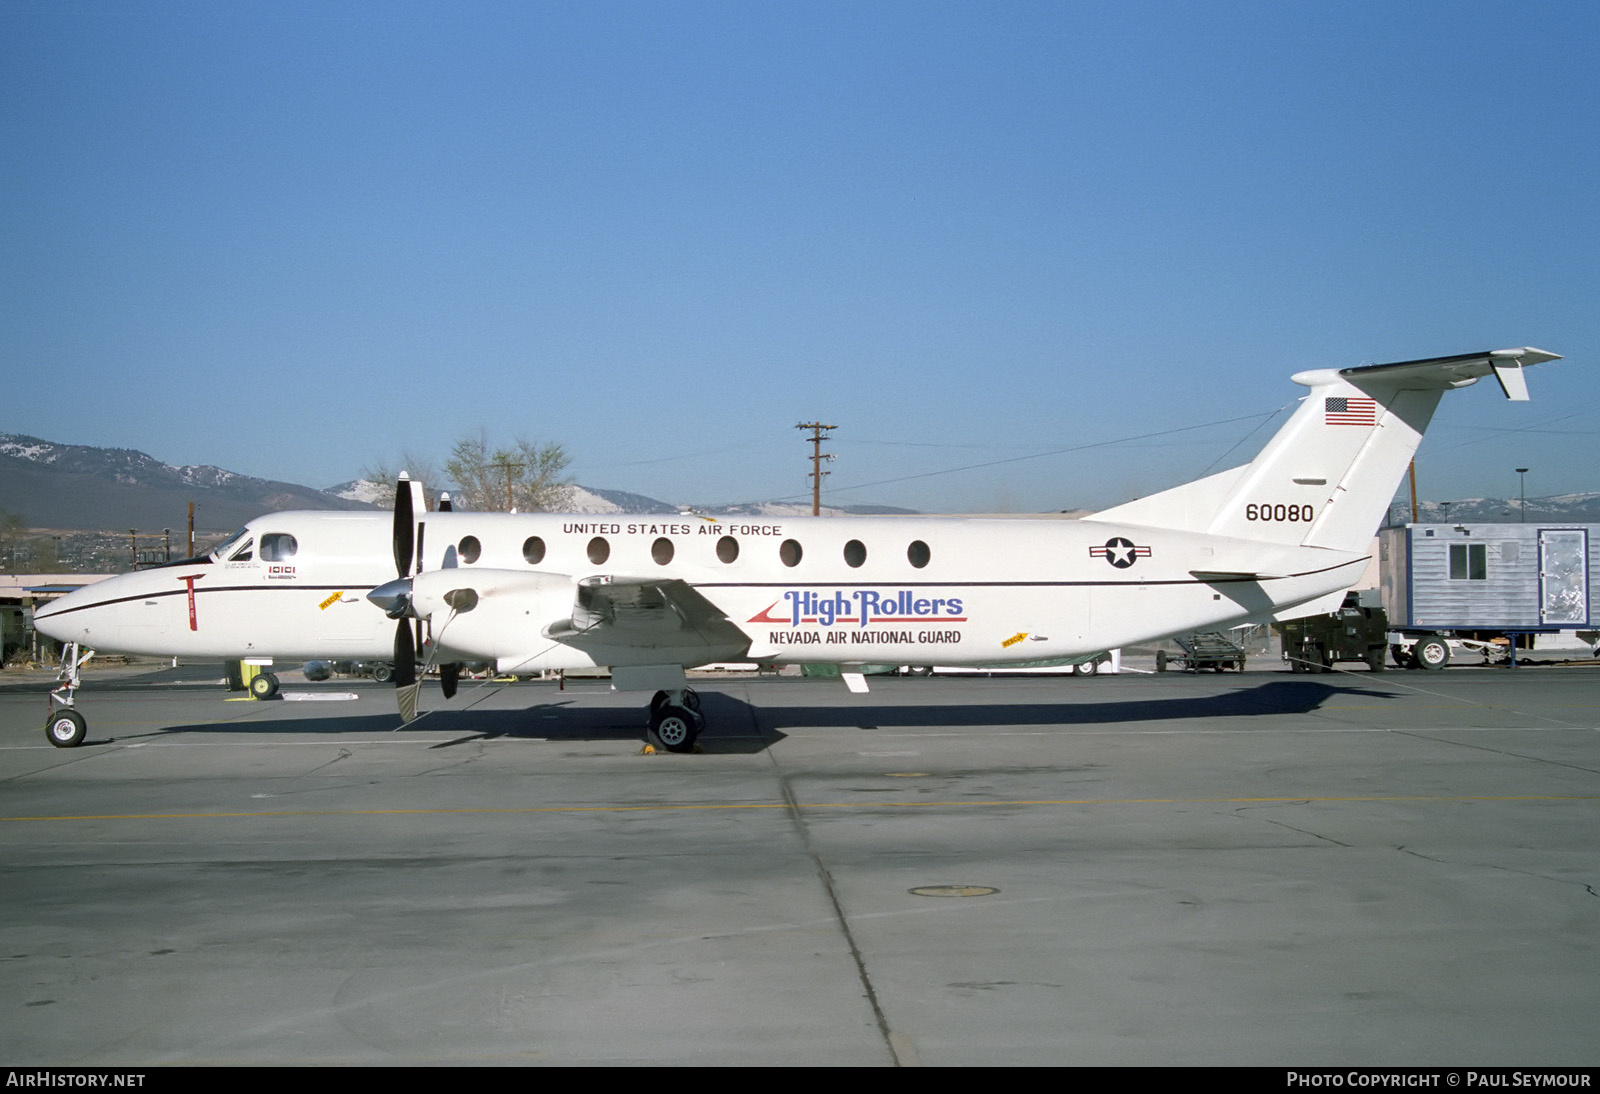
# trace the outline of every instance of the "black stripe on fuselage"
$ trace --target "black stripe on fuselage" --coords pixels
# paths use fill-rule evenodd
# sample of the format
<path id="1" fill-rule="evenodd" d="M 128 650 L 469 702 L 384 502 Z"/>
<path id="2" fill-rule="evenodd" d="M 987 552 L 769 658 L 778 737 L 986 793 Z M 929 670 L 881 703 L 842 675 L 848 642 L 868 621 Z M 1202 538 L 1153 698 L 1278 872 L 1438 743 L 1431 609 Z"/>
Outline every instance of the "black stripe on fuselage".
<path id="1" fill-rule="evenodd" d="M 1245 576 L 1209 579 L 1101 580 L 938 581 L 896 580 L 833 582 L 829 581 L 715 582 L 689 583 L 693 589 L 834 588 L 880 588 L 886 586 L 915 586 L 921 588 L 1033 588 L 1213 585 L 1240 583 L 1262 583 L 1314 576 L 1354 564 L 1354 561 L 1305 572 L 1268 578 Z M 259 585 L 195 587 L 195 596 L 235 592 L 366 592 L 378 587 L 365 585 L 336 585 L 273 584 Z M 54 611 L 36 613 L 35 619 L 49 619 L 80 611 L 122 603 L 188 595 L 187 587 L 122 596 Z M 472 572 L 463 567 L 463 575 Z"/>
<path id="2" fill-rule="evenodd" d="M 357 592 L 370 591 L 377 586 L 357 585 L 247 585 L 243 586 L 215 586 L 208 588 L 195 587 L 195 595 L 235 592 L 278 591 L 308 591 L 321 592 L 344 591 Z M 188 596 L 187 587 L 173 590 L 160 590 L 108 599 L 52 611 L 39 610 L 34 617 L 42 620 L 60 617 L 80 611 L 129 602 L 151 600 L 175 596 Z"/>

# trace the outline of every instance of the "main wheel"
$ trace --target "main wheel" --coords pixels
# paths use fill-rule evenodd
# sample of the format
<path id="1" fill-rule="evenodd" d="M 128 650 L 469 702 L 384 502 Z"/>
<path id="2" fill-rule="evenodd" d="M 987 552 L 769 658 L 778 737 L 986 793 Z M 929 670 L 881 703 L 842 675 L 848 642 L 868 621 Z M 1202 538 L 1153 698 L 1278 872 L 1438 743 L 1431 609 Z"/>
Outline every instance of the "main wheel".
<path id="1" fill-rule="evenodd" d="M 386 662 L 381 662 L 374 665 L 371 671 L 372 679 L 376 682 L 382 684 L 391 682 L 394 677 L 394 667 Z"/>
<path id="2" fill-rule="evenodd" d="M 701 716 L 686 708 L 665 703 L 658 711 L 652 711 L 650 731 L 667 751 L 682 753 L 691 751 L 703 725 Z"/>
<path id="3" fill-rule="evenodd" d="M 277 695 L 279 688 L 279 681 L 273 673 L 262 672 L 257 674 L 251 681 L 249 687 L 252 697 L 262 700 L 271 699 Z"/>
<path id="4" fill-rule="evenodd" d="M 46 733 L 52 745 L 59 748 L 78 747 L 86 738 L 86 720 L 73 709 L 62 709 L 52 714 L 46 723 Z"/>
<path id="5" fill-rule="evenodd" d="M 1098 667 L 1094 661 L 1084 662 L 1073 665 L 1072 669 L 1074 676 L 1089 676 L 1096 675 Z"/>
<path id="6" fill-rule="evenodd" d="M 1441 670 L 1448 666 L 1451 656 L 1448 643 L 1440 637 L 1430 637 L 1422 640 L 1414 647 L 1414 656 L 1421 667 L 1428 670 Z"/>
<path id="7" fill-rule="evenodd" d="M 1168 665 L 1168 655 L 1166 650 L 1158 650 L 1156 654 L 1156 671 L 1161 672 L 1167 671 Z"/>

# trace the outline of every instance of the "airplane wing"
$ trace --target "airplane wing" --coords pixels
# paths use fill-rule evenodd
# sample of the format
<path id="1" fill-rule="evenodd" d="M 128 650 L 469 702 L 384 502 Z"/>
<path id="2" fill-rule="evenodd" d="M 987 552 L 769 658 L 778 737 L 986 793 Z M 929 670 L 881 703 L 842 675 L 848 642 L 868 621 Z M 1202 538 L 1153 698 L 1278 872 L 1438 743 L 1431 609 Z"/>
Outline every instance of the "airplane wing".
<path id="1" fill-rule="evenodd" d="M 546 627 L 545 637 L 587 650 L 632 651 L 635 655 L 627 660 L 658 660 L 661 652 L 673 651 L 672 660 L 692 662 L 696 648 L 706 653 L 701 663 L 742 658 L 749 648 L 750 637 L 686 581 L 602 576 L 580 580 L 572 617 Z"/>

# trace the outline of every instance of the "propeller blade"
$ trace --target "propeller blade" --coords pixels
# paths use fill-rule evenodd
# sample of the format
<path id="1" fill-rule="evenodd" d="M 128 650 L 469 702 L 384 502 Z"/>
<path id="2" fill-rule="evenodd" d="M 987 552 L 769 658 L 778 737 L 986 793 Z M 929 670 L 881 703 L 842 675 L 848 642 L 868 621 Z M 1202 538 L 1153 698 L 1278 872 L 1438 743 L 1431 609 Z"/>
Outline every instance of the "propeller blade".
<path id="1" fill-rule="evenodd" d="M 394 645 L 394 682 L 397 688 L 402 688 L 416 683 L 416 669 L 415 660 L 416 646 L 411 622 L 403 618 L 397 624 Z"/>
<path id="2" fill-rule="evenodd" d="M 415 524 L 409 476 L 403 470 L 398 477 L 394 509 L 393 547 L 397 576 L 403 578 L 410 576 L 414 550 Z"/>
<path id="3" fill-rule="evenodd" d="M 440 677 L 443 694 L 446 699 L 452 698 L 457 691 L 461 667 L 459 663 L 451 662 L 440 665 Z"/>

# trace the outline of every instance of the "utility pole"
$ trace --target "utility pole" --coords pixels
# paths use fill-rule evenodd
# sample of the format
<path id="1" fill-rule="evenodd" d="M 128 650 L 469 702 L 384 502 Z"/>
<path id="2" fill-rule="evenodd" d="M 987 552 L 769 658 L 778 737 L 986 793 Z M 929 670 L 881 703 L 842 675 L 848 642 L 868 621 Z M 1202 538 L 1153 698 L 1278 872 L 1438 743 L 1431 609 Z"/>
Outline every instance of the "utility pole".
<path id="1" fill-rule="evenodd" d="M 1525 475 L 1531 469 L 1523 467 L 1515 469 L 1519 476 L 1519 523 L 1526 523 L 1526 506 Z"/>
<path id="2" fill-rule="evenodd" d="M 819 422 L 797 424 L 796 429 L 812 430 L 811 442 L 813 446 L 813 470 L 811 474 L 813 481 L 813 516 L 820 515 L 820 488 L 821 478 L 828 473 L 821 470 L 821 460 L 833 460 L 833 455 L 820 452 L 820 446 L 823 440 L 827 439 L 826 432 L 838 427 L 831 425 L 826 425 Z"/>

